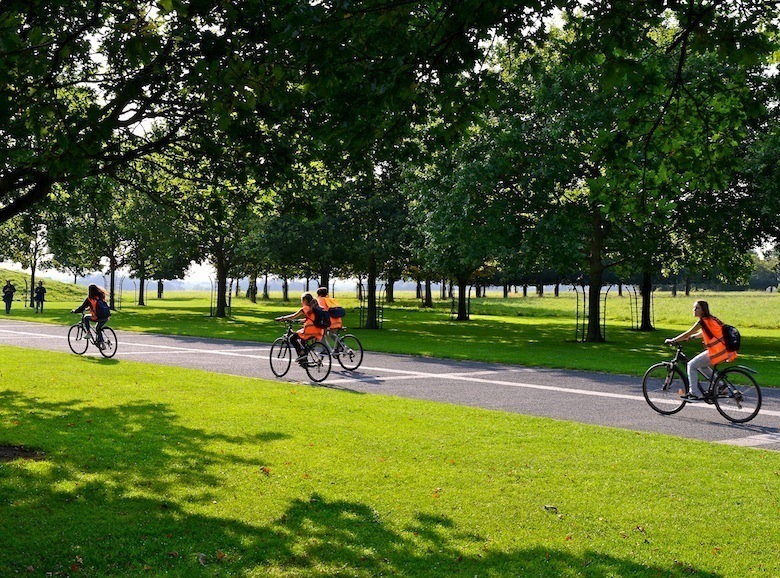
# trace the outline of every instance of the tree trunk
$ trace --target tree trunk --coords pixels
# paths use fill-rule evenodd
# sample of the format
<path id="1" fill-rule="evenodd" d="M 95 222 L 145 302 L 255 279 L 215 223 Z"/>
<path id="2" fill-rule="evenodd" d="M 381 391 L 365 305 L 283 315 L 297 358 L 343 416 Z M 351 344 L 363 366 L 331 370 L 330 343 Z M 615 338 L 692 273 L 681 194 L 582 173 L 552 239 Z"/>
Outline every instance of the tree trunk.
<path id="1" fill-rule="evenodd" d="M 247 296 L 252 303 L 257 303 L 257 295 L 258 291 L 257 289 L 258 285 L 257 284 L 258 274 L 254 273 L 250 276 L 247 292 Z"/>
<path id="2" fill-rule="evenodd" d="M 263 295 L 262 299 L 267 300 L 270 298 L 268 288 L 268 274 L 267 272 L 264 276 Z"/>
<path id="3" fill-rule="evenodd" d="M 503 298 L 507 299 L 509 296 L 509 286 L 508 284 L 504 284 L 503 287 Z"/>
<path id="4" fill-rule="evenodd" d="M 215 267 L 217 278 L 217 292 L 216 317 L 221 318 L 226 317 L 226 309 L 228 289 L 227 290 L 228 274 L 228 265 L 224 258 L 224 256 L 221 252 L 217 252 L 215 260 Z"/>
<path id="5" fill-rule="evenodd" d="M 603 246 L 605 234 L 601 214 L 598 208 L 593 208 L 590 256 L 590 285 L 588 297 L 588 321 L 585 342 L 605 342 L 601 327 L 600 310 L 601 301 L 600 294 L 603 281 L 604 267 L 602 258 Z"/>
<path id="6" fill-rule="evenodd" d="M 376 288 L 377 274 L 376 256 L 372 254 L 369 258 L 368 266 L 367 287 L 367 313 L 365 329 L 379 329 L 377 315 Z"/>
<path id="7" fill-rule="evenodd" d="M 117 264 L 117 260 L 112 249 L 112 253 L 110 259 L 110 282 L 109 293 L 110 297 L 109 302 L 109 306 L 111 310 L 115 310 L 115 285 Z"/>
<path id="8" fill-rule="evenodd" d="M 394 294 L 394 286 L 395 280 L 388 278 L 386 288 L 386 303 L 395 303 Z"/>
<path id="9" fill-rule="evenodd" d="M 426 277 L 425 281 L 424 302 L 424 308 L 433 308 L 432 295 L 432 282 L 430 277 Z"/>
<path id="10" fill-rule="evenodd" d="M 163 280 L 159 279 L 157 283 L 157 296 L 158 300 L 163 298 L 164 289 L 164 285 Z"/>
<path id="11" fill-rule="evenodd" d="M 283 283 L 282 287 L 283 295 L 283 302 L 288 302 L 289 300 L 289 286 L 287 277 L 283 277 Z"/>
<path id="12" fill-rule="evenodd" d="M 456 320 L 459 321 L 465 321 L 469 320 L 467 304 L 468 276 L 466 275 L 460 274 L 455 278 L 459 287 L 458 306 L 458 312 Z"/>
<path id="13" fill-rule="evenodd" d="M 35 279 L 37 264 L 37 260 L 32 260 L 31 265 L 31 289 L 29 294 L 30 302 L 29 301 L 31 308 L 35 307 Z"/>
<path id="14" fill-rule="evenodd" d="M 654 331 L 654 328 L 652 324 L 651 313 L 652 291 L 652 273 L 645 271 L 642 275 L 641 287 L 642 307 L 640 331 Z"/>
<path id="15" fill-rule="evenodd" d="M 139 278 L 139 289 L 138 306 L 145 306 L 145 277 L 142 273 Z"/>
<path id="16" fill-rule="evenodd" d="M 328 288 L 330 283 L 330 268 L 326 265 L 322 265 L 320 272 L 320 287 Z"/>

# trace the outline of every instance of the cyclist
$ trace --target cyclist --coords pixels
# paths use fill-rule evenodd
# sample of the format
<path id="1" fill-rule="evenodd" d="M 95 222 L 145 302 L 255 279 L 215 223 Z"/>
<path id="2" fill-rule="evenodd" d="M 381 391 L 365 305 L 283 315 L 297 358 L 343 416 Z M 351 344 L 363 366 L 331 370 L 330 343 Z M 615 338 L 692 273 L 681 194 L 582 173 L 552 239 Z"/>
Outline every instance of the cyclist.
<path id="1" fill-rule="evenodd" d="M 81 313 L 89 308 L 89 315 L 84 315 L 83 320 L 86 329 L 89 330 L 89 321 L 96 321 L 96 345 L 101 348 L 103 340 L 102 332 L 102 328 L 108 321 L 110 317 L 110 309 L 105 301 L 106 293 L 105 289 L 94 284 L 88 285 L 88 295 L 80 307 L 73 309 L 71 313 Z M 83 336 L 86 340 L 87 335 Z"/>
<path id="2" fill-rule="evenodd" d="M 328 291 L 327 287 L 320 287 L 317 291 L 317 300 L 320 307 L 326 311 L 328 311 L 332 308 L 338 308 L 343 310 L 335 299 L 328 297 Z M 334 331 L 342 328 L 343 326 L 342 316 L 338 316 L 330 315 L 331 323 L 329 329 Z"/>
<path id="3" fill-rule="evenodd" d="M 720 363 L 733 361 L 737 356 L 737 351 L 728 351 L 724 342 L 722 324 L 720 320 L 711 315 L 708 303 L 704 301 L 695 301 L 693 308 L 693 315 L 699 319 L 689 330 L 673 338 L 664 340 L 668 344 L 674 344 L 683 341 L 702 337 L 706 350 L 689 361 L 687 367 L 689 386 L 689 393 L 684 397 L 691 400 L 700 399 L 697 389 L 698 383 L 697 370 L 701 370 L 708 379 L 712 376 L 712 366 Z"/>
<path id="4" fill-rule="evenodd" d="M 312 309 L 316 303 L 314 298 L 311 293 L 307 292 L 301 296 L 301 308 L 294 313 L 287 315 L 274 318 L 278 322 L 287 321 L 301 318 L 305 318 L 303 327 L 294 334 L 290 340 L 298 355 L 296 360 L 299 364 L 306 360 L 306 355 L 303 351 L 303 342 L 311 338 L 321 341 L 324 335 L 324 329 L 315 326 L 314 321 L 314 313 Z"/>

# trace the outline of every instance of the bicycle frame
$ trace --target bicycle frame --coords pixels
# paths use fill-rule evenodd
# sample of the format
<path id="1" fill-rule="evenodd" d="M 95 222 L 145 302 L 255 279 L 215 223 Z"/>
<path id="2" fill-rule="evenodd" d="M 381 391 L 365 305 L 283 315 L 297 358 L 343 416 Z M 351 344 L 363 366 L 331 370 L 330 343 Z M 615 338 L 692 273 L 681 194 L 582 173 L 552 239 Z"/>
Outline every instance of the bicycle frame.
<path id="1" fill-rule="evenodd" d="M 681 366 L 687 370 L 682 372 L 689 392 L 691 389 L 691 385 L 688 380 L 687 367 L 689 360 L 683 351 L 681 343 L 675 344 L 677 350 L 670 363 L 672 367 Z M 715 383 L 723 371 L 716 366 L 712 366 L 712 375 L 708 377 L 701 369 L 697 369 L 698 374 L 708 380 L 706 394 L 711 394 Z M 742 365 L 731 365 L 728 367 L 738 368 L 754 374 L 759 373 L 755 369 Z"/>

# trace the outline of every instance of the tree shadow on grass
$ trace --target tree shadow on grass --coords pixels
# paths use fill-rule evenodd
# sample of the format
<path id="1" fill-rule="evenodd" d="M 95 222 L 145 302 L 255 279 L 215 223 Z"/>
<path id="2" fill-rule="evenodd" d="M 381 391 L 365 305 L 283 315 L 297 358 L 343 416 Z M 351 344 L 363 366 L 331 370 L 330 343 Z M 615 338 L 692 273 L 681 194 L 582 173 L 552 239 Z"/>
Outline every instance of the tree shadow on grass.
<path id="1" fill-rule="evenodd" d="M 142 402 L 96 408 L 78 401 L 51 403 L 9 392 L 0 392 L 0 443 L 35 446 L 45 458 L 31 463 L 21 459 L 0 464 L 0 575 L 105 576 L 367 576 L 393 575 L 406 577 L 495 576 L 688 576 L 691 572 L 710 578 L 716 575 L 670 561 L 667 567 L 648 567 L 598 552 L 572 552 L 564 548 L 519 547 L 506 551 L 492 546 L 489 538 L 465 530 L 447 516 L 419 512 L 405 528 L 395 527 L 369 504 L 354 500 L 334 500 L 315 490 L 288 502 L 281 515 L 268 516 L 252 503 L 216 503 L 216 488 L 228 481 L 216 472 L 239 461 L 261 472 L 263 450 L 288 436 L 282 432 L 258 430 L 231 436 L 179 425 L 175 414 L 167 405 Z M 230 451 L 238 446 L 252 448 L 248 458 Z"/>

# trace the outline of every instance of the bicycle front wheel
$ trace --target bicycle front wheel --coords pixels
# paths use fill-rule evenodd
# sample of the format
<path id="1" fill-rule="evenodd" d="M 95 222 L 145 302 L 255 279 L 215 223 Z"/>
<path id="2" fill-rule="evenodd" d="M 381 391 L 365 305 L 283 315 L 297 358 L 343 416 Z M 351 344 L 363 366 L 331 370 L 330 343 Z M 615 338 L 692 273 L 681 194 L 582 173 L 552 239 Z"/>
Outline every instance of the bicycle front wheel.
<path id="1" fill-rule="evenodd" d="M 660 414 L 669 415 L 679 412 L 685 406 L 686 402 L 680 395 L 680 390 L 685 394 L 687 390 L 685 377 L 679 368 L 668 363 L 663 362 L 651 366 L 644 375 L 643 382 L 643 394 L 650 407 Z"/>
<path id="2" fill-rule="evenodd" d="M 85 353 L 88 347 L 88 340 L 83 326 L 80 322 L 70 327 L 68 334 L 68 343 L 72 352 L 81 355 Z"/>
<path id="3" fill-rule="evenodd" d="M 307 359 L 305 363 L 305 370 L 311 380 L 318 383 L 324 381 L 328 376 L 331 370 L 332 360 L 328 348 L 321 342 L 316 342 L 307 349 Z"/>
<path id="4" fill-rule="evenodd" d="M 753 419 L 759 412 L 762 401 L 762 396 L 760 388 L 750 373 L 738 367 L 732 367 L 721 372 L 714 386 L 716 407 L 720 414 L 728 420 L 735 423 L 744 423 Z"/>
<path id="5" fill-rule="evenodd" d="M 361 343 L 358 338 L 351 334 L 347 334 L 342 337 L 340 337 L 335 349 L 335 356 L 342 367 L 346 370 L 353 371 L 358 369 L 362 362 L 363 358 L 363 348 Z"/>
<path id="6" fill-rule="evenodd" d="M 113 329 L 109 327 L 105 327 L 101 329 L 102 337 L 102 342 L 98 347 L 104 358 L 112 358 L 116 353 L 118 345 L 116 335 Z"/>
<path id="7" fill-rule="evenodd" d="M 273 343 L 270 352 L 270 364 L 273 374 L 278 377 L 283 377 L 289 370 L 291 363 L 291 347 L 288 341 L 284 337 L 279 337 Z"/>

